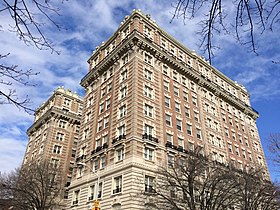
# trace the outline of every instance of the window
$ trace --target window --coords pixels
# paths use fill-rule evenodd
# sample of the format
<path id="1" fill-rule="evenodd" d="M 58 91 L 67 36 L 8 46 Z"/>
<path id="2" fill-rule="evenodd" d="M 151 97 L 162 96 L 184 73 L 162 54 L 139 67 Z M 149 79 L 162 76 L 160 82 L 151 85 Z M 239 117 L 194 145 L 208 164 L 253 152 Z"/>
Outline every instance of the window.
<path id="1" fill-rule="evenodd" d="M 196 129 L 196 134 L 198 139 L 201 139 L 201 129 L 197 128 Z"/>
<path id="2" fill-rule="evenodd" d="M 102 97 L 106 95 L 106 87 L 105 87 L 101 89 L 101 95 Z"/>
<path id="3" fill-rule="evenodd" d="M 88 200 L 91 201 L 94 199 L 94 192 L 95 186 L 93 185 L 89 187 L 89 196 Z"/>
<path id="4" fill-rule="evenodd" d="M 112 83 L 109 83 L 108 86 L 108 92 L 110 92 L 112 88 Z"/>
<path id="5" fill-rule="evenodd" d="M 171 126 L 171 116 L 167 114 L 166 115 L 166 124 L 167 126 Z"/>
<path id="6" fill-rule="evenodd" d="M 119 136 L 125 135 L 125 125 L 123 125 L 119 127 L 118 130 Z"/>
<path id="7" fill-rule="evenodd" d="M 114 185 L 113 194 L 120 193 L 122 190 L 122 176 L 117 176 L 119 177 L 115 177 L 114 180 L 113 187 Z"/>
<path id="8" fill-rule="evenodd" d="M 165 105 L 166 107 L 170 107 L 170 98 L 165 97 Z"/>
<path id="9" fill-rule="evenodd" d="M 233 153 L 232 146 L 229 142 L 228 144 L 228 149 L 230 153 Z"/>
<path id="10" fill-rule="evenodd" d="M 239 156 L 239 147 L 237 146 L 235 146 L 236 155 Z"/>
<path id="11" fill-rule="evenodd" d="M 126 114 L 126 105 L 124 105 L 120 107 L 119 110 L 119 117 L 121 118 L 125 116 Z"/>
<path id="12" fill-rule="evenodd" d="M 175 108 L 176 112 L 179 112 L 180 114 L 180 103 L 176 102 L 175 103 Z"/>
<path id="13" fill-rule="evenodd" d="M 83 139 L 87 139 L 88 138 L 89 130 L 88 128 L 84 130 L 84 132 Z"/>
<path id="14" fill-rule="evenodd" d="M 145 104 L 145 115 L 151 117 L 153 117 L 153 107 L 149 105 Z"/>
<path id="15" fill-rule="evenodd" d="M 70 106 L 71 102 L 71 100 L 67 98 L 64 98 L 64 100 L 63 104 L 68 107 Z"/>
<path id="16" fill-rule="evenodd" d="M 225 129 L 225 134 L 228 138 L 229 136 L 229 131 L 226 127 Z"/>
<path id="17" fill-rule="evenodd" d="M 167 44 L 166 40 L 162 39 L 161 40 L 161 46 L 166 49 L 167 48 Z"/>
<path id="18" fill-rule="evenodd" d="M 108 135 L 104 135 L 106 136 L 103 136 L 103 144 L 106 144 L 108 141 Z"/>
<path id="19" fill-rule="evenodd" d="M 121 82 L 125 80 L 126 78 L 127 80 L 127 70 L 123 70 L 125 71 L 121 72 L 121 79 L 120 80 Z"/>
<path id="20" fill-rule="evenodd" d="M 97 172 L 98 168 L 98 160 L 97 158 L 94 162 L 94 170 L 93 168 L 94 172 Z"/>
<path id="21" fill-rule="evenodd" d="M 99 147 L 100 145 L 101 147 L 101 139 L 97 139 L 96 141 L 96 145 L 95 148 Z"/>
<path id="22" fill-rule="evenodd" d="M 164 80 L 164 90 L 169 91 L 169 82 L 168 82 Z"/>
<path id="23" fill-rule="evenodd" d="M 148 38 L 152 39 L 152 29 L 148 28 L 150 27 L 145 26 L 144 29 L 144 33 Z"/>
<path id="24" fill-rule="evenodd" d="M 174 165 L 174 156 L 169 154 L 168 154 L 167 158 L 168 162 L 168 166 L 171 167 Z"/>
<path id="25" fill-rule="evenodd" d="M 65 127 L 66 129 L 66 122 L 61 120 L 59 122 L 59 126 L 58 124 L 59 127 L 64 129 Z"/>
<path id="26" fill-rule="evenodd" d="M 163 66 L 163 72 L 165 75 L 169 75 L 169 71 L 168 66 L 164 65 Z"/>
<path id="27" fill-rule="evenodd" d="M 153 159 L 154 154 L 154 150 L 150 148 L 146 147 L 144 149 L 144 157 L 147 161 L 148 160 L 152 161 Z"/>
<path id="28" fill-rule="evenodd" d="M 106 164 L 106 156 L 102 156 L 100 162 L 100 167 L 101 169 L 105 168 Z"/>
<path id="29" fill-rule="evenodd" d="M 106 71 L 103 75 L 103 81 L 101 82 L 105 82 L 107 79 L 107 73 Z"/>
<path id="30" fill-rule="evenodd" d="M 246 153 L 244 149 L 242 149 L 242 155 L 245 160 L 246 158 Z"/>
<path id="31" fill-rule="evenodd" d="M 178 143 L 179 147 L 182 147 L 183 149 L 184 145 L 184 139 L 180 138 L 178 138 Z"/>
<path id="32" fill-rule="evenodd" d="M 124 148 L 123 147 L 116 150 L 116 161 L 120 161 L 124 159 Z"/>
<path id="33" fill-rule="evenodd" d="M 54 145 L 53 153 L 57 154 L 61 154 L 62 150 L 62 146 L 56 145 Z"/>
<path id="34" fill-rule="evenodd" d="M 188 142 L 188 145 L 189 151 L 194 151 L 194 143 L 190 142 Z"/>
<path id="35" fill-rule="evenodd" d="M 176 82 L 178 79 L 178 73 L 174 70 L 173 69 L 172 76 L 173 74 L 173 78 Z"/>
<path id="36" fill-rule="evenodd" d="M 126 54 L 122 59 L 122 63 L 124 66 L 127 62 L 128 64 L 128 54 Z"/>
<path id="37" fill-rule="evenodd" d="M 107 128 L 109 125 L 109 117 L 110 116 L 104 118 L 104 128 Z"/>
<path id="38" fill-rule="evenodd" d="M 145 68 L 144 72 L 144 76 L 146 79 L 151 81 L 152 79 L 152 72 L 149 70 Z"/>
<path id="39" fill-rule="evenodd" d="M 97 198 L 101 198 L 102 196 L 102 186 L 103 186 L 102 182 L 100 183 L 99 184 L 98 189 L 98 193 Z"/>
<path id="40" fill-rule="evenodd" d="M 144 93 L 146 97 L 152 98 L 152 88 L 151 88 L 147 86 L 145 86 L 144 89 Z"/>
<path id="41" fill-rule="evenodd" d="M 176 120 L 176 125 L 178 130 L 182 131 L 182 121 L 177 119 Z"/>
<path id="42" fill-rule="evenodd" d="M 90 97 L 88 101 L 88 107 L 92 105 L 93 103 L 93 97 Z"/>
<path id="43" fill-rule="evenodd" d="M 100 105 L 100 113 L 103 113 L 104 109 L 104 105 L 103 101 Z"/>
<path id="44" fill-rule="evenodd" d="M 102 124 L 103 124 L 101 119 L 98 123 L 98 131 L 101 131 L 102 129 Z"/>
<path id="45" fill-rule="evenodd" d="M 179 96 L 179 88 L 175 86 L 174 87 L 174 94 L 175 96 Z"/>
<path id="46" fill-rule="evenodd" d="M 106 109 L 109 109 L 110 107 L 110 99 L 107 99 L 106 102 Z"/>
<path id="47" fill-rule="evenodd" d="M 188 93 L 184 91 L 183 93 L 183 97 L 185 102 L 188 102 Z"/>
<path id="48" fill-rule="evenodd" d="M 59 160 L 57 159 L 52 158 L 51 161 L 51 163 L 54 169 L 57 169 L 59 165 Z"/>
<path id="49" fill-rule="evenodd" d="M 152 65 L 152 56 L 146 53 L 145 52 L 145 56 L 144 61 L 149 64 Z"/>
<path id="50" fill-rule="evenodd" d="M 199 122 L 199 113 L 195 112 L 194 113 L 194 120 L 197 122 Z"/>
<path id="51" fill-rule="evenodd" d="M 91 112 L 88 112 L 85 117 L 85 121 L 88 122 L 90 121 L 91 116 Z"/>
<path id="52" fill-rule="evenodd" d="M 153 135 L 153 127 L 149 125 L 145 124 L 144 129 L 145 129 L 144 133 L 145 131 L 145 134 L 149 135 Z"/>
<path id="53" fill-rule="evenodd" d="M 173 144 L 173 136 L 172 135 L 167 133 L 166 135 L 167 141 L 168 142 L 172 144 Z"/>
<path id="54" fill-rule="evenodd" d="M 187 80 L 183 75 L 182 77 L 182 83 L 185 87 L 187 84 Z"/>
<path id="55" fill-rule="evenodd" d="M 129 27 L 126 27 L 123 31 L 123 38 L 124 38 L 129 35 L 130 31 L 129 32 Z"/>
<path id="56" fill-rule="evenodd" d="M 56 140 L 61 141 L 65 140 L 64 139 L 64 135 L 65 134 L 61 133 L 58 132 L 56 136 Z"/>
<path id="57" fill-rule="evenodd" d="M 74 194 L 72 203 L 73 205 L 77 205 L 79 201 L 80 190 L 76 190 L 75 192 L 74 190 Z"/>
<path id="58" fill-rule="evenodd" d="M 188 135 L 192 135 L 192 126 L 189 124 L 187 124 L 187 133 Z"/>
<path id="59" fill-rule="evenodd" d="M 121 99 L 125 97 L 127 93 L 127 87 L 126 86 L 122 88 L 121 87 L 120 93 L 120 97 Z"/>
<path id="60" fill-rule="evenodd" d="M 194 106 L 197 106 L 197 98 L 193 96 L 192 98 L 192 102 Z"/>
<path id="61" fill-rule="evenodd" d="M 235 140 L 236 140 L 235 132 L 232 132 L 232 139 Z"/>
<path id="62" fill-rule="evenodd" d="M 146 175 L 145 178 L 145 192 L 151 192 L 149 193 L 154 192 L 154 188 L 153 190 L 154 184 L 154 179 L 156 178 L 149 176 Z"/>
<path id="63" fill-rule="evenodd" d="M 185 116 L 188 118 L 190 118 L 190 109 L 186 107 L 185 108 Z"/>

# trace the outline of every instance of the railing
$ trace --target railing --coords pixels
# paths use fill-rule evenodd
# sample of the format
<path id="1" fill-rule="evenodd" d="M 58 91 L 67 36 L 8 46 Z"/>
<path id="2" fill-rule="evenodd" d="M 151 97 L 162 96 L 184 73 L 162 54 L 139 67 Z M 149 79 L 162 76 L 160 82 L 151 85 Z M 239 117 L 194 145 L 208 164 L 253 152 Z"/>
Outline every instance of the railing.
<path id="1" fill-rule="evenodd" d="M 113 144 L 123 139 L 126 139 L 126 135 L 124 134 L 122 135 L 120 135 L 112 140 L 112 144 Z"/>
<path id="2" fill-rule="evenodd" d="M 148 140 L 152 141 L 156 143 L 160 143 L 159 142 L 158 138 L 153 137 L 151 134 L 150 134 L 144 133 L 146 134 L 143 134 L 142 138 Z"/>
<path id="3" fill-rule="evenodd" d="M 94 154 L 99 152 L 103 150 L 108 148 L 108 145 L 109 144 L 105 143 L 101 146 L 96 147 L 96 149 L 91 152 L 91 155 L 95 155 Z"/>
<path id="4" fill-rule="evenodd" d="M 121 187 L 117 187 L 117 188 L 113 190 L 113 194 L 115 194 L 121 192 L 122 187 L 121 189 Z"/>

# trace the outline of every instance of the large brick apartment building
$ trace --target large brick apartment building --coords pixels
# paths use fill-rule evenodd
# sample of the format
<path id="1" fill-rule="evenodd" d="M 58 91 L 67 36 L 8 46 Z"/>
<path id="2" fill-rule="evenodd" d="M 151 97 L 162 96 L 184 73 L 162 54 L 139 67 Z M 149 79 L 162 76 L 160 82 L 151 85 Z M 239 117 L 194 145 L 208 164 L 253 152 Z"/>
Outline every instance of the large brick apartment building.
<path id="1" fill-rule="evenodd" d="M 173 160 L 177 155 L 193 150 L 196 146 L 202 148 L 204 152 L 215 160 L 227 164 L 231 163 L 237 168 L 242 170 L 260 165 L 267 168 L 256 125 L 258 114 L 250 105 L 249 94 L 243 86 L 233 81 L 212 66 L 200 56 L 186 48 L 163 30 L 147 15 L 138 10 L 134 10 L 131 15 L 126 17 L 117 30 L 110 38 L 95 50 L 89 59 L 89 71 L 80 83 L 86 91 L 77 149 L 74 172 L 69 190 L 68 209 L 91 209 L 94 199 L 100 199 L 101 210 L 122 209 L 132 210 L 144 209 L 143 202 L 138 196 L 139 192 L 147 190 L 156 178 L 157 166 Z"/>
<path id="2" fill-rule="evenodd" d="M 237 169 L 244 170 L 251 167 L 261 166 L 266 169 L 267 176 L 269 176 L 256 125 L 258 114 L 250 105 L 249 94 L 243 86 L 234 82 L 212 66 L 200 56 L 185 47 L 164 31 L 147 15 L 138 10 L 134 10 L 131 15 L 126 17 L 117 30 L 109 39 L 96 49 L 88 60 L 89 70 L 81 82 L 86 92 L 84 99 L 72 92 L 63 88 L 58 88 L 47 101 L 36 110 L 34 122 L 27 132 L 29 140 L 24 158 L 23 165 L 36 160 L 48 160 L 56 167 L 60 168 L 64 173 L 66 209 L 81 210 L 92 208 L 94 200 L 98 199 L 102 210 L 121 209 L 131 210 L 144 209 L 145 200 L 139 198 L 139 193 L 148 191 L 157 177 L 157 167 L 173 160 L 177 155 L 183 155 L 197 147 L 201 148 L 203 152 L 218 162 L 234 165 Z"/>

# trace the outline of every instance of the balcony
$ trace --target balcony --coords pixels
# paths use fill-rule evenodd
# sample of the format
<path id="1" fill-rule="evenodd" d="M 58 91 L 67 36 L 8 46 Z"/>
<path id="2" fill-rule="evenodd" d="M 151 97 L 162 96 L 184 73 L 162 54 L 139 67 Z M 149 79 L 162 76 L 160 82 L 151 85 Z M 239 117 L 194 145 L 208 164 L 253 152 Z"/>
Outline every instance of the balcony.
<path id="1" fill-rule="evenodd" d="M 98 146 L 96 149 L 91 151 L 91 155 L 95 155 L 94 154 L 99 152 L 103 150 L 108 148 L 108 144 L 106 143 L 105 142 L 102 146 Z"/>
<path id="2" fill-rule="evenodd" d="M 87 199 L 90 201 L 92 201 L 94 199 L 94 195 L 93 194 Z"/>
<path id="3" fill-rule="evenodd" d="M 142 139 L 143 139 L 155 142 L 155 143 L 159 143 L 159 142 L 158 138 L 153 137 L 151 134 L 149 134 L 145 133 L 144 135 L 143 133 Z"/>
<path id="4" fill-rule="evenodd" d="M 165 146 L 171 148 L 172 148 L 172 143 L 168 141 Z"/>
<path id="5" fill-rule="evenodd" d="M 182 146 L 178 146 L 177 150 L 180 152 L 184 152 L 184 148 Z"/>
<path id="6" fill-rule="evenodd" d="M 78 200 L 75 200 L 71 203 L 74 205 L 78 205 Z"/>
<path id="7" fill-rule="evenodd" d="M 115 187 L 117 188 L 113 190 L 113 194 L 120 193 L 122 188 L 120 187 Z"/>
<path id="8" fill-rule="evenodd" d="M 145 184 L 145 192 L 150 193 L 155 193 L 155 191 L 153 187 L 149 185 Z"/>
<path id="9" fill-rule="evenodd" d="M 123 140 L 121 139 L 126 139 L 126 135 L 124 134 L 122 135 L 120 135 L 112 140 L 112 144 L 113 144 L 117 142 Z"/>

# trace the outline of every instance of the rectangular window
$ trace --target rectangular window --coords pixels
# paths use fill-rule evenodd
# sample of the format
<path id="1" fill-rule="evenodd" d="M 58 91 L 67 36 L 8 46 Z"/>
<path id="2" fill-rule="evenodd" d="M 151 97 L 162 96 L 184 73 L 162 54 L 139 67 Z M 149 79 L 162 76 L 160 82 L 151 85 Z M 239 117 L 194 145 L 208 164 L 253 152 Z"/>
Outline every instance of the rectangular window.
<path id="1" fill-rule="evenodd" d="M 124 66 L 127 62 L 128 64 L 128 54 L 126 54 L 122 59 L 122 63 Z"/>
<path id="2" fill-rule="evenodd" d="M 124 87 L 120 90 L 120 97 L 122 100 L 125 96 L 126 98 L 127 91 L 127 87 L 126 86 Z"/>
<path id="3" fill-rule="evenodd" d="M 61 154 L 62 152 L 62 146 L 56 145 L 54 145 L 53 153 L 57 154 Z"/>
<path id="4" fill-rule="evenodd" d="M 171 116 L 167 114 L 166 115 L 166 124 L 167 126 L 171 126 Z"/>
<path id="5" fill-rule="evenodd" d="M 114 178 L 114 182 L 113 187 L 114 185 L 113 194 L 120 193 L 122 190 L 122 176 L 119 176 Z"/>
<path id="6" fill-rule="evenodd" d="M 89 130 L 88 128 L 84 130 L 84 132 L 83 139 L 87 139 L 88 138 Z"/>
<path id="7" fill-rule="evenodd" d="M 199 113 L 195 112 L 194 113 L 194 120 L 197 122 L 199 122 Z"/>
<path id="8" fill-rule="evenodd" d="M 164 65 L 163 66 L 163 74 L 168 75 L 169 75 L 169 71 L 168 66 Z"/>
<path id="9" fill-rule="evenodd" d="M 118 128 L 118 132 L 119 136 L 125 135 L 125 125 L 123 125 Z"/>
<path id="10" fill-rule="evenodd" d="M 116 150 L 116 161 L 120 161 L 124 159 L 124 148 L 123 147 Z"/>
<path id="11" fill-rule="evenodd" d="M 65 140 L 64 139 L 64 135 L 65 134 L 61 133 L 58 132 L 56 136 L 56 140 L 61 141 Z"/>
<path id="12" fill-rule="evenodd" d="M 103 113 L 104 109 L 104 105 L 103 101 L 100 105 L 100 113 Z"/>
<path id="13" fill-rule="evenodd" d="M 145 62 L 151 65 L 152 65 L 152 56 L 146 53 L 145 54 L 145 59 L 144 57 Z"/>
<path id="14" fill-rule="evenodd" d="M 165 97 L 165 106 L 170 108 L 170 98 Z"/>
<path id="15" fill-rule="evenodd" d="M 146 147 L 145 146 L 144 153 L 144 157 L 147 161 L 148 160 L 152 161 L 154 156 L 154 150 L 150 148 Z"/>
<path id="16" fill-rule="evenodd" d="M 63 101 L 64 106 L 65 106 L 69 107 L 71 103 L 71 100 L 67 98 L 64 98 L 64 103 Z"/>
<path id="17" fill-rule="evenodd" d="M 174 163 L 174 156 L 168 154 L 167 161 L 168 159 L 168 165 L 169 167 L 173 167 Z"/>
<path id="18" fill-rule="evenodd" d="M 94 195 L 95 189 L 94 191 L 95 187 L 94 185 L 93 185 L 89 187 L 89 196 L 88 200 L 91 201 L 94 199 Z"/>
<path id="19" fill-rule="evenodd" d="M 154 186 L 154 179 L 156 178 L 148 176 L 146 174 L 145 179 L 145 192 L 149 192 L 150 193 L 154 192 L 154 188 L 153 190 Z"/>
<path id="20" fill-rule="evenodd" d="M 176 112 L 179 112 L 180 114 L 180 103 L 176 102 L 175 103 L 175 108 Z"/>
<path id="21" fill-rule="evenodd" d="M 108 135 L 104 135 L 106 136 L 103 136 L 103 144 L 106 144 L 108 141 Z"/>
<path id="22" fill-rule="evenodd" d="M 94 170 L 93 168 L 94 172 L 97 172 L 98 168 L 98 160 L 95 160 L 94 163 Z"/>
<path id="23" fill-rule="evenodd" d="M 102 97 L 106 95 L 106 87 L 104 87 L 101 91 L 101 95 Z"/>
<path id="24" fill-rule="evenodd" d="M 176 120 L 176 125 L 178 130 L 182 131 L 182 121 L 177 119 Z"/>
<path id="25" fill-rule="evenodd" d="M 172 144 L 173 144 L 173 136 L 172 135 L 167 133 L 166 135 L 167 141 L 168 142 Z"/>
<path id="26" fill-rule="evenodd" d="M 197 98 L 196 97 L 192 97 L 192 102 L 194 106 L 197 106 Z"/>
<path id="27" fill-rule="evenodd" d="M 106 100 L 106 109 L 109 109 L 110 107 L 110 99 Z"/>
<path id="28" fill-rule="evenodd" d="M 145 124 L 144 129 L 145 129 L 144 133 L 145 131 L 145 134 L 149 135 L 153 135 L 153 127 L 149 125 Z"/>
<path id="29" fill-rule="evenodd" d="M 190 118 L 190 109 L 186 107 L 185 108 L 185 116 L 188 118 Z"/>
<path id="30" fill-rule="evenodd" d="M 102 120 L 98 122 L 98 131 L 101 131 L 102 130 L 102 126 L 103 124 Z"/>
<path id="31" fill-rule="evenodd" d="M 112 83 L 109 83 L 108 86 L 108 92 L 110 92 L 112 88 Z"/>
<path id="32" fill-rule="evenodd" d="M 102 190 L 103 184 L 101 183 L 99 183 L 98 189 L 98 193 L 97 198 L 101 198 L 102 196 Z"/>
<path id="33" fill-rule="evenodd" d="M 201 139 L 201 129 L 197 128 L 196 129 L 196 134 L 198 139 Z"/>
<path id="34" fill-rule="evenodd" d="M 121 118 L 125 116 L 126 114 L 126 105 L 124 105 L 120 107 L 119 110 L 119 117 Z"/>
<path id="35" fill-rule="evenodd" d="M 74 190 L 74 194 L 72 204 L 74 205 L 78 205 L 79 202 L 80 190 L 76 190 L 75 192 Z"/>
<path id="36" fill-rule="evenodd" d="M 174 95 L 179 97 L 179 88 L 174 86 Z"/>
<path id="37" fill-rule="evenodd" d="M 239 147 L 237 146 L 235 146 L 236 155 L 239 156 Z"/>
<path id="38" fill-rule="evenodd" d="M 149 117 L 153 117 L 153 107 L 149 105 L 145 104 L 145 115 Z"/>
<path id="39" fill-rule="evenodd" d="M 65 129 L 66 127 L 66 122 L 61 120 L 59 122 L 59 127 Z"/>
<path id="40" fill-rule="evenodd" d="M 173 74 L 173 78 L 176 82 L 178 79 L 178 73 L 174 70 L 173 69 L 172 76 Z"/>
<path id="41" fill-rule="evenodd" d="M 106 156 L 102 156 L 100 162 L 100 167 L 101 169 L 105 168 L 106 164 Z"/>
<path id="42" fill-rule="evenodd" d="M 152 79 L 152 72 L 149 70 L 145 68 L 144 72 L 144 76 L 146 79 L 151 81 Z"/>
<path id="43" fill-rule="evenodd" d="M 188 135 L 192 135 L 192 126 L 189 124 L 187 124 L 187 133 Z"/>
<path id="44" fill-rule="evenodd" d="M 233 153 L 232 146 L 229 142 L 228 144 L 228 149 L 230 153 Z"/>
<path id="45" fill-rule="evenodd" d="M 194 151 L 194 143 L 190 142 L 188 142 L 188 145 L 189 151 Z"/>
<path id="46" fill-rule="evenodd" d="M 185 102 L 188 102 L 188 93 L 184 91 L 183 93 L 183 97 Z"/>
<path id="47" fill-rule="evenodd" d="M 105 117 L 107 118 L 104 118 L 104 128 L 107 128 L 109 125 L 109 117 Z"/>
<path id="48" fill-rule="evenodd" d="M 147 86 L 145 86 L 144 89 L 144 93 L 146 97 L 151 98 L 152 98 L 152 88 L 151 88 Z"/>
<path id="49" fill-rule="evenodd" d="M 164 90 L 169 91 L 169 82 L 168 82 L 164 80 Z"/>
<path id="50" fill-rule="evenodd" d="M 85 121 L 88 122 L 89 122 L 91 118 L 91 112 L 89 112 L 86 114 Z"/>
<path id="51" fill-rule="evenodd" d="M 120 80 L 121 82 L 127 79 L 127 70 L 123 70 L 125 71 L 121 72 L 121 74 L 120 77 L 121 75 Z"/>
<path id="52" fill-rule="evenodd" d="M 152 39 L 153 38 L 152 33 L 152 29 L 148 28 L 150 27 L 145 26 L 144 29 L 144 33 L 148 38 Z"/>
<path id="53" fill-rule="evenodd" d="M 184 139 L 180 138 L 178 138 L 178 143 L 179 147 L 185 148 L 184 147 Z"/>

